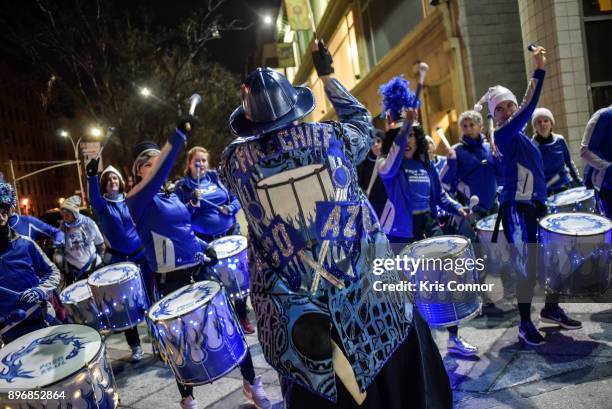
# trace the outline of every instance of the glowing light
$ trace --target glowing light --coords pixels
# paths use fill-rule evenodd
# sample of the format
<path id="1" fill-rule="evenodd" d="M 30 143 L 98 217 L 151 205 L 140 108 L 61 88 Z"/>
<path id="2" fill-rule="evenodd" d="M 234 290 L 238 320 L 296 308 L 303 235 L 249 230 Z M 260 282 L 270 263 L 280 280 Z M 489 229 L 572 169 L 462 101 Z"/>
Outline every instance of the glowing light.
<path id="1" fill-rule="evenodd" d="M 271 16 L 267 15 L 265 16 L 264 16 L 263 20 L 266 25 L 268 25 L 272 24 L 272 20 Z"/>
<path id="2" fill-rule="evenodd" d="M 150 96 L 151 96 L 151 91 L 150 89 L 146 87 L 142 87 L 140 90 L 140 94 L 144 97 L 146 98 Z"/>
<path id="3" fill-rule="evenodd" d="M 89 132 L 91 136 L 98 137 L 102 136 L 102 131 L 101 129 L 96 127 L 92 127 Z"/>
<path id="4" fill-rule="evenodd" d="M 29 205 L 29 199 L 27 198 L 23 198 L 21 202 L 21 205 L 25 207 Z"/>

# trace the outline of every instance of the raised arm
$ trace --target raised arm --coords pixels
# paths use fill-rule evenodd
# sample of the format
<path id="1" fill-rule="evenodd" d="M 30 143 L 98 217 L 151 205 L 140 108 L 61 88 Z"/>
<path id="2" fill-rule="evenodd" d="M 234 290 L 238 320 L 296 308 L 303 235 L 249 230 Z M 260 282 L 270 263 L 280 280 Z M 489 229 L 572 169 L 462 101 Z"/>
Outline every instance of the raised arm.
<path id="1" fill-rule="evenodd" d="M 94 175 L 88 175 L 88 182 L 89 186 L 88 190 L 89 200 L 91 206 L 95 213 L 99 215 L 103 212 L 106 207 L 105 201 L 100 192 L 99 185 L 98 174 Z"/>

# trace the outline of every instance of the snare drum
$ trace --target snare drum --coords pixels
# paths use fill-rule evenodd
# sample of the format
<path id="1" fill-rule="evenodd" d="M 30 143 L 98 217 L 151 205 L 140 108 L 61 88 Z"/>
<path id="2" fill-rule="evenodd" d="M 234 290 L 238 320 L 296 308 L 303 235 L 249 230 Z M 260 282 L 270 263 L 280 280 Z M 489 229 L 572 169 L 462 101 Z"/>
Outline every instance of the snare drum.
<path id="1" fill-rule="evenodd" d="M 540 256 L 539 281 L 548 290 L 559 294 L 573 296 L 594 296 L 602 294 L 610 287 L 612 266 L 610 255 L 610 246 L 612 242 L 612 222 L 604 217 L 588 213 L 560 213 L 549 215 L 540 220 Z"/>
<path id="2" fill-rule="evenodd" d="M 67 313 L 71 323 L 86 325 L 98 330 L 100 330 L 99 313 L 93 301 L 92 294 L 86 280 L 80 280 L 65 288 L 60 295 L 60 299 Z"/>
<path id="3" fill-rule="evenodd" d="M 484 259 L 485 267 L 488 274 L 497 275 L 510 268 L 511 268 L 511 252 L 506 238 L 504 234 L 502 225 L 500 222 L 497 243 L 491 242 L 493 236 L 495 225 L 497 218 L 497 214 L 493 214 L 482 219 L 476 223 L 476 232 L 478 239 L 478 245 L 482 251 L 482 255 Z"/>
<path id="4" fill-rule="evenodd" d="M 596 213 L 597 211 L 596 198 L 595 200 L 594 190 L 590 190 L 583 187 L 578 187 L 555 194 L 549 197 L 547 201 L 547 205 L 551 214 L 566 212 L 583 212 Z"/>
<path id="5" fill-rule="evenodd" d="M 156 338 L 176 377 L 184 385 L 199 385 L 213 382 L 233 370 L 245 357 L 248 349 L 235 315 L 224 291 L 217 281 L 201 281 L 176 290 L 153 305 L 148 315 L 153 324 Z"/>
<path id="6" fill-rule="evenodd" d="M 43 408 L 47 409 L 64 408 L 84 409 L 95 408 L 117 408 L 118 398 L 111 367 L 107 359 L 105 346 L 98 332 L 86 326 L 67 324 L 40 329 L 18 338 L 0 350 L 0 408 Z M 8 390 L 36 391 L 40 399 L 17 400 L 9 399 Z"/>
<path id="7" fill-rule="evenodd" d="M 218 262 L 212 267 L 224 285 L 230 298 L 244 298 L 249 294 L 250 281 L 248 267 L 247 240 L 246 237 L 235 235 L 219 238 L 211 243 L 217 254 Z"/>
<path id="8" fill-rule="evenodd" d="M 415 296 L 418 308 L 431 327 L 457 325 L 476 316 L 480 313 L 482 303 L 477 291 L 453 291 L 463 285 L 470 284 L 475 287 L 478 282 L 478 274 L 475 267 L 474 254 L 470 241 L 462 236 L 439 236 L 422 240 L 407 246 L 400 253 L 401 258 L 407 257 L 416 261 L 422 261 L 415 270 L 408 269 L 407 273 L 415 287 Z M 465 265 L 465 268 L 445 268 L 451 264 L 456 267 Z M 445 288 L 452 291 L 442 290 L 441 284 Z"/>
<path id="9" fill-rule="evenodd" d="M 103 267 L 90 275 L 88 281 L 96 306 L 99 311 L 100 329 L 111 332 L 120 331 L 134 327 L 145 319 L 145 312 L 149 306 L 143 284 L 139 268 L 136 264 L 129 262 L 123 262 Z"/>

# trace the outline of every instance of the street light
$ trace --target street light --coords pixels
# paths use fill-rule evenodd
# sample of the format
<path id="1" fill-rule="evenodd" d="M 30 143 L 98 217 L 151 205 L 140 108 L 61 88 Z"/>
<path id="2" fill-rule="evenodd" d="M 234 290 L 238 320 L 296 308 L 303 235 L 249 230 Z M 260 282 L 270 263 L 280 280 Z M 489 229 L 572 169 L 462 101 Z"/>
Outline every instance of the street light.
<path id="1" fill-rule="evenodd" d="M 272 20 L 271 16 L 267 15 L 263 18 L 265 24 L 268 25 L 272 24 Z"/>
<path id="2" fill-rule="evenodd" d="M 84 187 L 82 177 L 82 173 L 80 164 L 79 159 L 79 152 L 78 148 L 81 141 L 83 137 L 79 137 L 76 142 L 73 139 L 68 132 L 64 130 L 60 130 L 60 135 L 65 138 L 69 139 L 72 145 L 74 153 L 77 169 L 79 182 L 81 201 L 85 205 L 85 200 Z M 102 135 L 102 131 L 99 127 L 90 127 L 89 134 L 95 137 L 99 137 Z"/>
<path id="3" fill-rule="evenodd" d="M 140 90 L 140 93 L 143 97 L 148 98 L 150 95 L 151 97 L 151 91 L 150 89 L 146 87 L 142 87 Z"/>
<path id="4" fill-rule="evenodd" d="M 102 131 L 101 129 L 96 127 L 92 127 L 90 130 L 90 135 L 96 137 L 96 138 L 102 136 Z"/>

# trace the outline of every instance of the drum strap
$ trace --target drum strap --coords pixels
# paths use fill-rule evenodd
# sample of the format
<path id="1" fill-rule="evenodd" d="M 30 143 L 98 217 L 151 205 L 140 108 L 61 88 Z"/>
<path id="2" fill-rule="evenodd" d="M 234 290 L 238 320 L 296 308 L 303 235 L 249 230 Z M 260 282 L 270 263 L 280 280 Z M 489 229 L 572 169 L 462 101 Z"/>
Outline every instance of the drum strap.
<path id="1" fill-rule="evenodd" d="M 367 392 L 361 392 L 358 385 L 354 371 L 348 360 L 342 351 L 332 339 L 331 341 L 333 348 L 333 366 L 335 372 L 342 382 L 357 404 L 360 405 L 364 402 L 367 396 Z"/>
<path id="2" fill-rule="evenodd" d="M 506 204 L 502 204 L 499 208 L 497 215 L 496 221 L 494 227 L 493 234 L 491 239 L 491 243 L 497 243 L 500 228 L 502 216 L 502 210 Z"/>
<path id="3" fill-rule="evenodd" d="M 136 256 L 144 249 L 144 245 L 141 244 L 135 251 L 130 254 L 129 255 L 117 250 L 110 247 L 107 247 L 106 251 L 107 251 L 114 256 L 120 257 L 124 259 L 128 260 Z"/>

